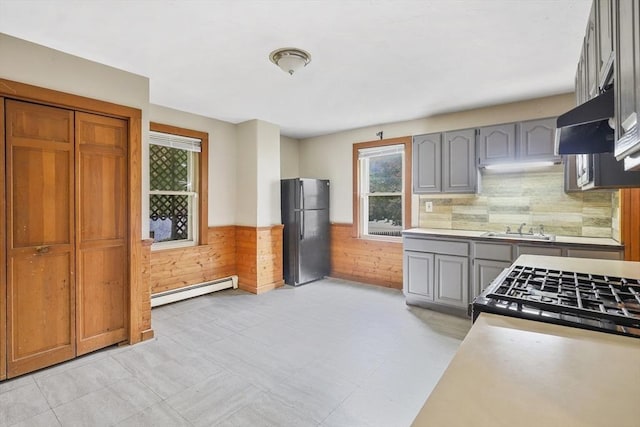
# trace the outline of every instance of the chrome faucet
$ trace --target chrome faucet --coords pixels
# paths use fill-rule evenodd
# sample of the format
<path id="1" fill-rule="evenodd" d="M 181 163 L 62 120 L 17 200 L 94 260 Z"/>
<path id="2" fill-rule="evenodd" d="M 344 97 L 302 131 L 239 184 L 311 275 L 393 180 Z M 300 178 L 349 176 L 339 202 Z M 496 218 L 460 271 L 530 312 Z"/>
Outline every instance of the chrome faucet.
<path id="1" fill-rule="evenodd" d="M 527 224 L 525 223 L 521 223 L 521 224 L 518 229 L 518 234 L 522 235 L 523 234 L 522 231 L 523 227 Z"/>
<path id="2" fill-rule="evenodd" d="M 539 234 L 542 236 L 544 236 L 544 228 L 542 224 L 540 224 L 539 227 Z"/>

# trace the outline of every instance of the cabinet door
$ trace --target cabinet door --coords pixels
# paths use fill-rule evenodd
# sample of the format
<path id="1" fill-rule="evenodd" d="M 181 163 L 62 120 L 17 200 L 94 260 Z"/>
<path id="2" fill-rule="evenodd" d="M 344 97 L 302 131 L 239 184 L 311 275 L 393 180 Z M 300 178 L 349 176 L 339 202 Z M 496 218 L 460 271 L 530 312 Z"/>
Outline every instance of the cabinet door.
<path id="1" fill-rule="evenodd" d="M 585 46 L 587 74 L 587 84 L 588 98 L 590 99 L 594 97 L 598 94 L 598 73 L 599 69 L 598 62 L 599 54 L 597 42 L 596 25 L 596 3 L 595 0 L 592 4 L 591 12 L 589 16 L 585 38 Z"/>
<path id="2" fill-rule="evenodd" d="M 472 299 L 479 295 L 504 269 L 509 267 L 512 263 L 503 261 L 476 259 L 474 261 L 474 278 Z"/>
<path id="3" fill-rule="evenodd" d="M 612 70 L 613 61 L 614 57 L 613 52 L 613 27 L 612 0 L 596 0 L 597 4 L 597 25 L 596 32 L 598 35 L 599 54 L 598 55 L 598 71 L 600 87 L 604 86 L 608 80 L 608 76 Z"/>
<path id="4" fill-rule="evenodd" d="M 79 355 L 125 340 L 127 336 L 128 279 L 127 232 L 127 158 L 127 125 L 124 120 L 77 112 L 76 117 L 76 166 L 77 174 L 76 228 L 78 285 L 77 320 L 77 351 Z"/>
<path id="5" fill-rule="evenodd" d="M 477 171 L 475 157 L 475 129 L 468 129 L 457 131 L 444 133 L 442 162 L 443 166 L 442 191 L 448 193 L 472 193 L 476 192 Z"/>
<path id="6" fill-rule="evenodd" d="M 434 259 L 435 265 L 435 297 L 433 301 L 451 306 L 466 308 L 468 304 L 468 290 L 469 286 L 468 275 L 468 258 L 464 257 L 436 254 Z"/>
<path id="7" fill-rule="evenodd" d="M 499 163 L 511 162 L 515 160 L 516 152 L 516 145 L 515 141 L 516 135 L 516 125 L 514 123 L 502 125 L 485 127 L 479 129 L 478 152 L 479 165 L 482 166 Z"/>
<path id="8" fill-rule="evenodd" d="M 404 292 L 410 294 L 416 295 L 430 301 L 434 301 L 434 296 L 433 292 L 434 288 L 433 283 L 434 273 L 433 268 L 434 258 L 434 254 L 428 253 L 409 251 L 404 251 Z"/>
<path id="9" fill-rule="evenodd" d="M 616 1 L 615 6 L 616 29 L 615 38 L 616 46 L 615 82 L 616 100 L 615 111 L 616 125 L 615 129 L 616 139 L 615 153 L 617 157 L 633 148 L 639 138 L 638 131 L 638 114 L 640 107 L 637 99 L 638 86 L 640 78 L 636 69 L 636 57 L 640 54 L 636 45 L 639 43 L 637 33 L 640 29 L 636 27 L 640 10 L 640 4 L 636 1 Z"/>
<path id="10" fill-rule="evenodd" d="M 585 46 L 585 42 L 583 41 L 580 58 L 578 64 L 575 81 L 576 86 L 575 89 L 576 93 L 577 105 L 580 105 L 588 100 L 587 87 L 587 72 Z"/>
<path id="11" fill-rule="evenodd" d="M 12 377 L 73 358 L 76 354 L 75 318 L 74 229 L 73 165 L 74 151 L 74 113 L 67 110 L 22 102 L 6 100 L 7 248 L 7 377 Z"/>
<path id="12" fill-rule="evenodd" d="M 567 257 L 584 258 L 603 259 L 616 260 L 620 260 L 624 259 L 622 251 L 614 250 L 597 250 L 581 249 L 567 248 Z"/>
<path id="13" fill-rule="evenodd" d="M 536 246 L 518 245 L 516 249 L 517 254 L 516 257 L 527 254 L 530 255 L 559 256 L 562 256 L 562 248 L 553 246 Z"/>
<path id="14" fill-rule="evenodd" d="M 519 123 L 519 158 L 528 161 L 560 161 L 560 157 L 554 154 L 555 148 L 556 119 L 554 118 L 527 121 Z"/>
<path id="15" fill-rule="evenodd" d="M 414 136 L 413 141 L 412 153 L 413 159 L 413 193 L 436 193 L 441 191 L 441 144 L 442 134 L 438 133 L 432 134 Z"/>
<path id="16" fill-rule="evenodd" d="M 576 155 L 563 155 L 564 171 L 564 189 L 565 193 L 576 192 L 582 191 L 578 185 L 577 180 L 577 172 Z"/>

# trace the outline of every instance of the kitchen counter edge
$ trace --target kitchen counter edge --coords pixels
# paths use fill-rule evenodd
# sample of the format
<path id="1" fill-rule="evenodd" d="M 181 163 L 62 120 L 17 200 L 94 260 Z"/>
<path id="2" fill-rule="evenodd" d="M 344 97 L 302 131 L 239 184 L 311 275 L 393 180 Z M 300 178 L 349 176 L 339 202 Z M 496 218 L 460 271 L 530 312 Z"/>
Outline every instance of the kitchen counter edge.
<path id="1" fill-rule="evenodd" d="M 612 249 L 623 249 L 624 245 L 611 238 L 583 237 L 565 236 L 556 236 L 556 240 L 552 241 L 546 241 L 526 239 L 521 239 L 514 236 L 513 238 L 501 237 L 483 236 L 484 231 L 441 229 L 413 228 L 402 231 L 403 237 L 424 237 L 447 238 L 461 238 L 475 240 L 494 242 L 513 243 L 522 243 L 546 246 L 551 246 L 554 244 L 598 247 Z"/>

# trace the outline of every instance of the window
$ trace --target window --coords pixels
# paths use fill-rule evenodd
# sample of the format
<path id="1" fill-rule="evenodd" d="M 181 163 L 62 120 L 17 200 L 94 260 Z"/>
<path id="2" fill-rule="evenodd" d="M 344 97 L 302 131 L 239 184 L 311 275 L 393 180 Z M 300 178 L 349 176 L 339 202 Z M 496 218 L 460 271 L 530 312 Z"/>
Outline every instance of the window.
<path id="1" fill-rule="evenodd" d="M 354 202 L 354 225 L 358 236 L 385 236 L 400 237 L 402 230 L 410 227 L 410 192 L 407 188 L 410 184 L 410 167 L 411 141 L 409 137 L 354 144 L 354 167 L 355 175 L 354 184 L 356 188 Z"/>
<path id="2" fill-rule="evenodd" d="M 154 248 L 188 245 L 195 245 L 202 242 L 203 233 L 201 233 L 203 209 L 206 202 L 201 200 L 203 176 L 203 147 L 207 145 L 204 139 L 153 130 L 164 125 L 153 126 L 150 133 L 149 156 L 150 185 L 149 198 L 149 223 L 150 237 L 154 239 Z M 206 229 L 207 219 L 205 210 L 204 226 Z M 203 180 L 206 182 L 206 172 Z M 206 171 L 206 161 L 204 166 Z"/>

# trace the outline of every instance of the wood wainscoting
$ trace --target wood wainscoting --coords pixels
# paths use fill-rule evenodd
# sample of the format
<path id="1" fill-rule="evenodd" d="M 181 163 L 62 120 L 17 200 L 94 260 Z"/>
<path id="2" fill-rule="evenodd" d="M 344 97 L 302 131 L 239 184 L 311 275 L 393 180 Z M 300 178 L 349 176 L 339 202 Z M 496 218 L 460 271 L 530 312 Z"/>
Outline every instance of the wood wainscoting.
<path id="1" fill-rule="evenodd" d="M 621 229 L 621 239 L 625 249 L 625 261 L 640 261 L 640 189 L 636 188 L 630 189 L 620 189 L 620 199 L 621 209 L 620 213 Z"/>
<path id="2" fill-rule="evenodd" d="M 236 274 L 236 226 L 208 227 L 208 244 L 181 248 L 151 251 L 150 258 L 150 268 L 149 281 L 152 294 L 184 287 L 230 276 Z"/>
<path id="3" fill-rule="evenodd" d="M 239 288 L 252 293 L 259 294 L 283 286 L 283 224 L 263 227 L 236 226 L 236 249 L 237 271 L 239 279 Z"/>
<path id="4" fill-rule="evenodd" d="M 339 278 L 367 283 L 398 289 L 402 289 L 403 276 L 402 272 L 403 264 L 402 242 L 395 242 L 356 238 L 352 237 L 352 224 L 331 224 L 331 276 Z"/>
<path id="5" fill-rule="evenodd" d="M 151 324 L 151 290 L 150 286 L 143 286 L 141 292 L 139 303 L 140 318 L 139 319 L 140 324 L 138 328 L 141 332 L 141 337 L 142 341 L 153 338 L 154 334 Z M 150 284 L 151 270 L 151 246 L 153 242 L 153 239 L 144 239 L 141 246 L 142 250 L 141 256 L 142 264 L 142 282 L 146 284 Z"/>

